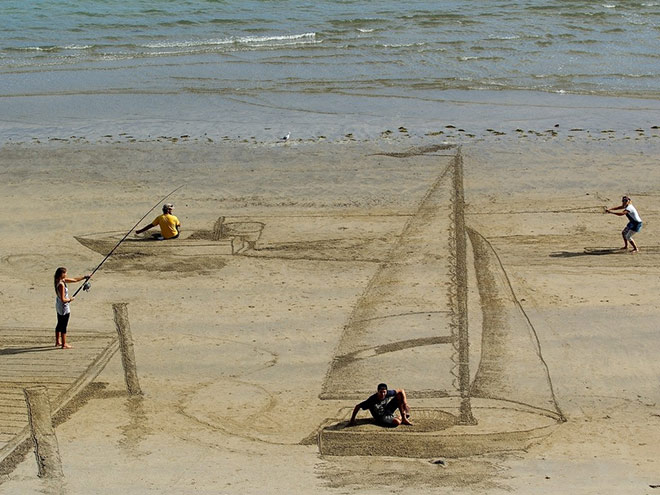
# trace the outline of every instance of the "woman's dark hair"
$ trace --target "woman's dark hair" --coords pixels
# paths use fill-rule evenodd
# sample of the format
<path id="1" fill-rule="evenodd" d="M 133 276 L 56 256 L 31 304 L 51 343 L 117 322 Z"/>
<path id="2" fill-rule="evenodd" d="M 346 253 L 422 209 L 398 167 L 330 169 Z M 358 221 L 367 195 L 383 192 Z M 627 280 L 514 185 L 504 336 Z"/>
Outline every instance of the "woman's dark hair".
<path id="1" fill-rule="evenodd" d="M 67 268 L 63 267 L 58 267 L 54 275 L 54 285 L 56 293 L 57 293 L 57 289 L 58 283 L 62 275 L 62 274 L 67 272 Z"/>

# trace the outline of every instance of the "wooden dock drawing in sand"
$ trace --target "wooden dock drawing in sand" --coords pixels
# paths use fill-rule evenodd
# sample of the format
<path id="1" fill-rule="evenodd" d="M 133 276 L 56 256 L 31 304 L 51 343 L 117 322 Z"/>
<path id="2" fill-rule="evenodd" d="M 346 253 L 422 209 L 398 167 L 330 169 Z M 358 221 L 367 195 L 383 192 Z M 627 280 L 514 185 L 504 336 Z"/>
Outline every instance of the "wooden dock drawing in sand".
<path id="1" fill-rule="evenodd" d="M 10 458 L 24 443 L 29 442 L 30 435 L 27 410 L 23 389 L 31 386 L 46 385 L 53 415 L 58 414 L 79 393 L 96 378 L 119 348 L 116 331 L 92 331 L 76 330 L 75 352 L 64 351 L 55 347 L 53 341 L 52 329 L 38 328 L 5 328 L 1 330 L 0 363 L 0 443 L 0 465 Z"/>

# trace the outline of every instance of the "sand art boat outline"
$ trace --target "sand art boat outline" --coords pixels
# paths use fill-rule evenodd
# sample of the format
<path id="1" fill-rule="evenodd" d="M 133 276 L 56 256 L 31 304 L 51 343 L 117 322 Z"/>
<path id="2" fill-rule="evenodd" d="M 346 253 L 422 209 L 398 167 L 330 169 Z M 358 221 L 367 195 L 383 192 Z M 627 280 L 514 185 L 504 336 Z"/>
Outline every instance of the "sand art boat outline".
<path id="1" fill-rule="evenodd" d="M 226 222 L 225 217 L 221 215 L 215 223 L 212 230 L 206 230 L 200 229 L 188 231 L 183 230 L 178 238 L 167 240 L 158 240 L 155 236 L 132 237 L 126 238 L 117 249 L 115 253 L 121 255 L 148 255 L 163 254 L 184 256 L 197 255 L 237 255 L 249 250 L 255 250 L 266 223 L 251 220 Z M 101 232 L 84 234 L 73 236 L 77 241 L 89 249 L 105 255 L 113 248 L 126 232 L 120 231 Z"/>

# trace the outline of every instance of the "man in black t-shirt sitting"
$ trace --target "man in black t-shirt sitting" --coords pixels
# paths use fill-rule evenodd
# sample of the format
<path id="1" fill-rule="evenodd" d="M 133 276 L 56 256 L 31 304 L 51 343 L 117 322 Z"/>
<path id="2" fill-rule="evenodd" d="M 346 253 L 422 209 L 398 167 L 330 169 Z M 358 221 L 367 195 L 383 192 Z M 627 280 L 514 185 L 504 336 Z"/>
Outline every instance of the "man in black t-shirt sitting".
<path id="1" fill-rule="evenodd" d="M 386 426 L 395 427 L 401 424 L 412 425 L 409 420 L 410 416 L 410 408 L 407 402 L 405 391 L 403 389 L 397 390 L 389 390 L 385 383 L 380 383 L 377 388 L 377 393 L 372 395 L 364 401 L 356 405 L 349 422 L 349 427 L 356 424 L 355 419 L 360 409 L 364 410 L 369 409 L 376 423 L 382 426 Z M 394 416 L 396 409 L 400 410 L 401 418 Z"/>

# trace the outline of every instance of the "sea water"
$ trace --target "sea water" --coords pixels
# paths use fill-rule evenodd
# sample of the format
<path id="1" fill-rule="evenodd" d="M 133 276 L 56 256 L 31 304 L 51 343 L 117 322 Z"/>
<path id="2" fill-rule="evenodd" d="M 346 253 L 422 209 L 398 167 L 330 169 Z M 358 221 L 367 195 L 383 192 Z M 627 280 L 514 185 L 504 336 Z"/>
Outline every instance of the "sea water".
<path id="1" fill-rule="evenodd" d="M 541 127 L 564 120 L 567 124 L 635 129 L 660 124 L 660 5 L 659 1 L 497 0 L 426 1 L 288 0 L 31 0 L 2 0 L 0 8 L 0 140 L 75 134 L 91 137 L 125 134 L 148 138 L 161 133 L 274 139 L 290 131 L 294 137 L 371 136 L 400 129 L 421 134 L 452 124 L 481 131 L 487 127 L 511 129 L 530 121 Z"/>

